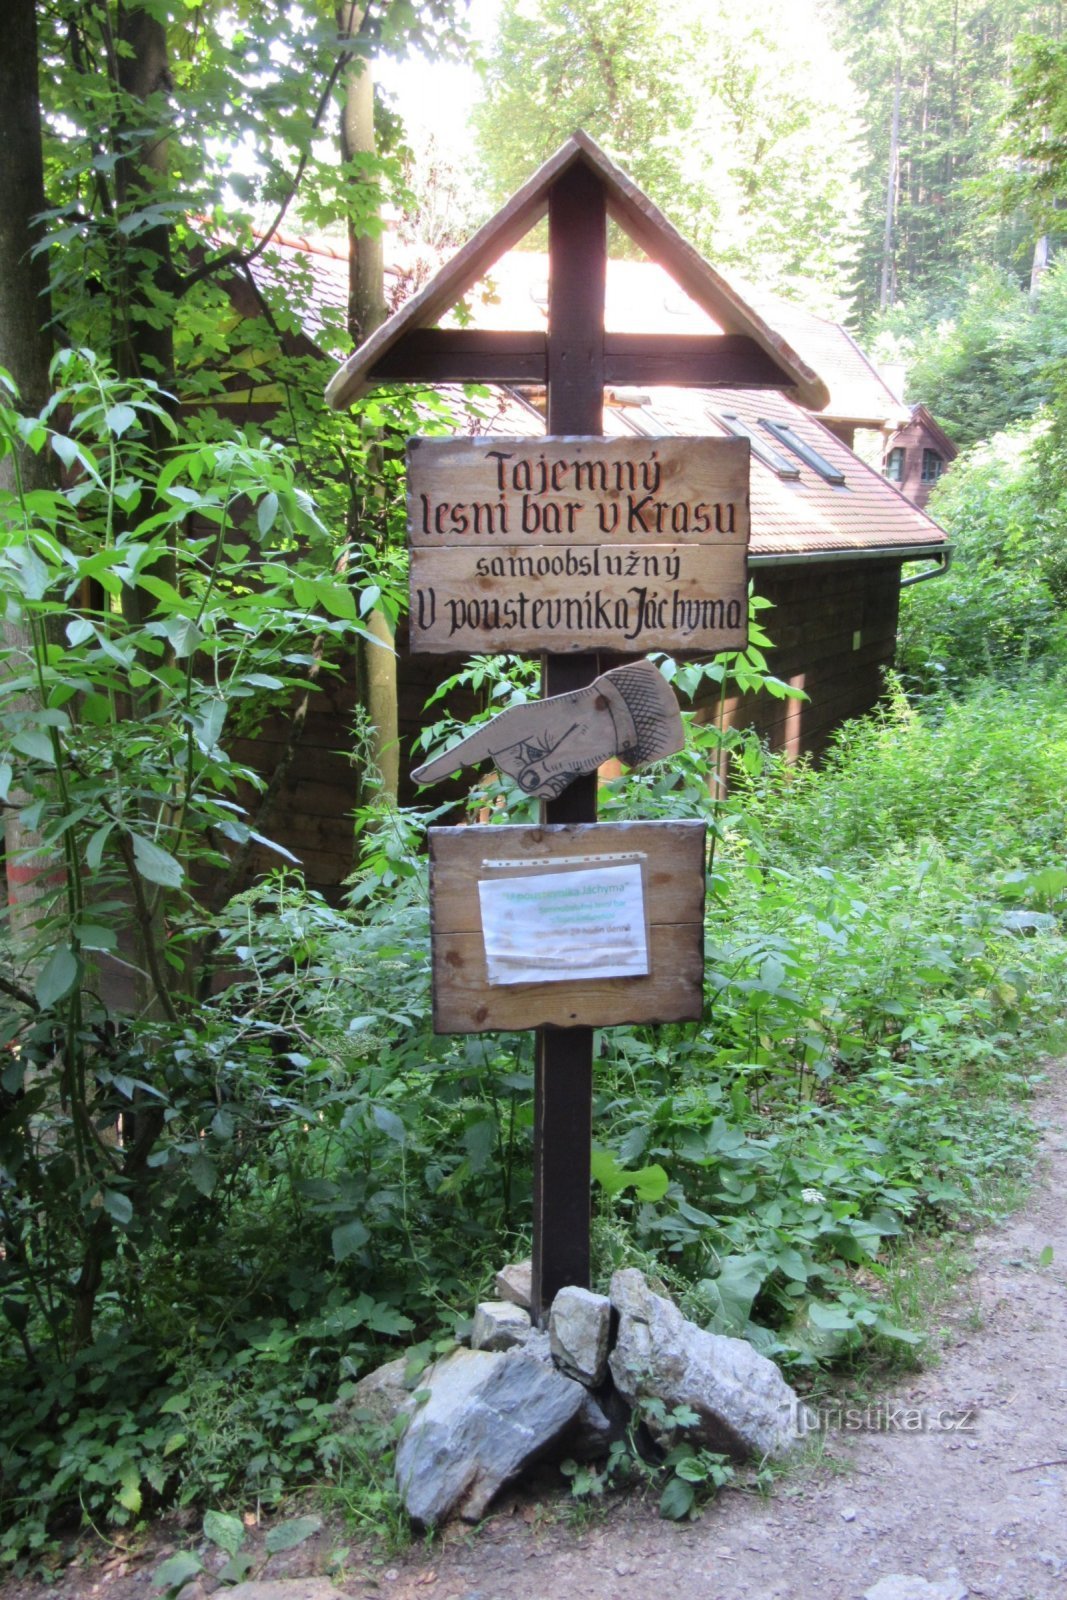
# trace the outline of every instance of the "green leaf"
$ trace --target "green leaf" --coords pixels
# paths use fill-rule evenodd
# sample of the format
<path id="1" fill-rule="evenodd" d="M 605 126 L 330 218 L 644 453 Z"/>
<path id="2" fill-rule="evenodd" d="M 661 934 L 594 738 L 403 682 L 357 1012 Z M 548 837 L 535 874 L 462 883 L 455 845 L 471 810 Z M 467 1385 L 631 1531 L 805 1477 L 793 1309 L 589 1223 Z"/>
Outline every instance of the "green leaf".
<path id="1" fill-rule="evenodd" d="M 10 789 L 14 774 L 12 764 L 3 760 L 0 764 L 0 801 L 8 801 Z"/>
<path id="2" fill-rule="evenodd" d="M 112 1219 L 124 1226 L 128 1225 L 133 1219 L 133 1206 L 128 1196 L 118 1191 L 105 1190 L 102 1195 L 102 1202 L 103 1208 Z"/>
<path id="3" fill-rule="evenodd" d="M 180 863 L 170 854 L 152 841 L 137 834 L 131 836 L 135 864 L 140 875 L 148 881 L 166 888 L 178 888 L 182 884 L 184 873 Z"/>
<path id="4" fill-rule="evenodd" d="M 245 1529 L 240 1517 L 223 1513 L 215 1510 L 208 1510 L 203 1517 L 203 1531 L 206 1538 L 231 1557 L 235 1556 L 243 1544 L 245 1536 Z"/>
<path id="5" fill-rule="evenodd" d="M 1052 1265 L 1054 1257 L 1054 1247 L 1051 1245 L 1046 1245 L 1040 1252 L 1038 1258 L 1038 1264 L 1040 1268 L 1045 1269 Z"/>
<path id="6" fill-rule="evenodd" d="M 95 630 L 92 624 L 86 618 L 78 616 L 71 619 L 67 624 L 64 631 L 71 646 L 75 648 L 95 638 Z"/>
<path id="7" fill-rule="evenodd" d="M 29 730 L 23 730 L 11 740 L 12 747 L 21 753 L 48 766 L 55 766 L 55 759 L 51 738 L 46 733 Z"/>
<path id="8" fill-rule="evenodd" d="M 311 584 L 313 592 L 320 605 L 331 615 L 344 620 L 357 621 L 357 614 L 355 600 L 351 590 L 347 586 L 324 579 L 314 579 Z"/>
<path id="9" fill-rule="evenodd" d="M 704 1297 L 714 1310 L 714 1331 L 741 1335 L 749 1319 L 753 1303 L 767 1277 L 768 1265 L 766 1257 L 759 1251 L 723 1257 L 719 1273 L 715 1278 L 701 1281 L 700 1288 Z"/>
<path id="10" fill-rule="evenodd" d="M 270 1529 L 265 1538 L 265 1547 L 271 1555 L 295 1548 L 319 1531 L 323 1525 L 321 1519 L 314 1516 L 303 1516 L 278 1524 Z"/>
<path id="11" fill-rule="evenodd" d="M 168 617 L 163 625 L 164 631 L 173 649 L 176 659 L 183 659 L 194 653 L 206 636 L 192 618 L 175 615 Z"/>
<path id="12" fill-rule="evenodd" d="M 696 1499 L 695 1487 L 678 1476 L 672 1476 L 664 1489 L 660 1499 L 660 1512 L 662 1516 L 671 1520 L 683 1520 L 688 1517 L 694 1506 Z"/>
<path id="13" fill-rule="evenodd" d="M 609 1195 L 615 1195 L 630 1187 L 634 1188 L 637 1199 L 642 1203 L 656 1203 L 663 1198 L 671 1181 L 666 1171 L 658 1162 L 632 1171 L 624 1169 L 610 1152 L 602 1149 L 593 1149 L 591 1163 L 593 1177 Z"/>
<path id="14" fill-rule="evenodd" d="M 375 1105 L 372 1109 L 373 1120 L 377 1127 L 390 1138 L 401 1144 L 406 1141 L 406 1130 L 402 1121 L 394 1112 L 381 1105 Z"/>
<path id="15" fill-rule="evenodd" d="M 332 1252 L 335 1260 L 339 1262 L 346 1260 L 356 1253 L 369 1240 L 369 1230 L 357 1219 L 333 1228 L 331 1238 Z"/>
<path id="16" fill-rule="evenodd" d="M 190 1551 L 175 1553 L 154 1570 L 152 1581 L 155 1588 L 176 1591 L 185 1583 L 203 1571 L 203 1563 Z"/>
<path id="17" fill-rule="evenodd" d="M 199 1153 L 189 1162 L 189 1177 L 195 1188 L 205 1197 L 210 1196 L 215 1187 L 217 1179 L 217 1167 L 205 1154 Z"/>
<path id="18" fill-rule="evenodd" d="M 838 1304 L 812 1300 L 807 1309 L 810 1322 L 817 1328 L 827 1331 L 851 1331 L 855 1325 L 854 1318 L 845 1308 Z"/>
<path id="19" fill-rule="evenodd" d="M 233 1556 L 221 1567 L 216 1575 L 221 1586 L 234 1585 L 242 1582 L 255 1567 L 255 1558 L 247 1552 Z"/>
<path id="20" fill-rule="evenodd" d="M 86 863 L 90 870 L 95 872 L 100 867 L 104 845 L 115 823 L 109 821 L 96 830 L 90 838 L 86 847 Z"/>
<path id="21" fill-rule="evenodd" d="M 68 944 L 61 944 L 54 949 L 48 961 L 38 977 L 35 987 L 35 996 L 40 1007 L 45 1010 L 54 1006 L 71 992 L 79 977 L 80 965 L 76 956 Z"/>
<path id="22" fill-rule="evenodd" d="M 49 569 L 41 559 L 31 545 L 25 544 L 21 548 L 11 551 L 10 558 L 19 568 L 23 597 L 28 600 L 39 601 L 45 596 L 50 580 Z"/>
<path id="23" fill-rule="evenodd" d="M 207 755 L 215 750 L 224 725 L 227 713 L 227 704 L 222 698 L 212 698 L 201 705 L 197 713 L 192 719 L 193 732 L 199 746 Z"/>
<path id="24" fill-rule="evenodd" d="M 109 407 L 105 414 L 105 423 L 108 428 L 115 436 L 120 437 L 136 422 L 136 412 L 132 406 L 121 403 Z"/>
<path id="25" fill-rule="evenodd" d="M 278 495 L 272 491 L 262 498 L 257 509 L 257 526 L 261 536 L 267 536 L 276 519 L 279 505 Z"/>
<path id="26" fill-rule="evenodd" d="M 139 1477 L 131 1470 L 123 1478 L 117 1497 L 120 1504 L 127 1510 L 134 1514 L 139 1514 L 142 1508 L 142 1496 Z"/>

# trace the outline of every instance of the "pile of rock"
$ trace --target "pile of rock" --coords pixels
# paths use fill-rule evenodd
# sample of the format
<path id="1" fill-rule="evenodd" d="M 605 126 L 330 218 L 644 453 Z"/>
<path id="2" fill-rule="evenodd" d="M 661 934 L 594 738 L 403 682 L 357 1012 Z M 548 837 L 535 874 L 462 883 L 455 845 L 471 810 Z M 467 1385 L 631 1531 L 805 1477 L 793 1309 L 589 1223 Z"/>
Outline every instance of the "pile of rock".
<path id="1" fill-rule="evenodd" d="M 495 1281 L 500 1298 L 477 1306 L 469 1348 L 458 1348 L 422 1373 L 414 1395 L 404 1385 L 404 1359 L 393 1362 L 362 1379 L 350 1403 L 358 1416 L 408 1416 L 396 1457 L 396 1480 L 409 1516 L 423 1526 L 434 1526 L 456 1515 L 472 1521 L 481 1517 L 498 1491 L 527 1467 L 551 1455 L 589 1460 L 603 1456 L 624 1428 L 632 1409 L 659 1399 L 668 1411 L 683 1406 L 697 1418 L 681 1430 L 694 1443 L 742 1460 L 781 1457 L 804 1433 L 804 1409 L 774 1363 L 742 1340 L 711 1334 L 686 1319 L 670 1300 L 655 1293 L 639 1270 L 625 1269 L 614 1274 L 609 1297 L 576 1287 L 563 1288 L 552 1303 L 546 1332 L 531 1323 L 529 1263 L 503 1269 Z"/>

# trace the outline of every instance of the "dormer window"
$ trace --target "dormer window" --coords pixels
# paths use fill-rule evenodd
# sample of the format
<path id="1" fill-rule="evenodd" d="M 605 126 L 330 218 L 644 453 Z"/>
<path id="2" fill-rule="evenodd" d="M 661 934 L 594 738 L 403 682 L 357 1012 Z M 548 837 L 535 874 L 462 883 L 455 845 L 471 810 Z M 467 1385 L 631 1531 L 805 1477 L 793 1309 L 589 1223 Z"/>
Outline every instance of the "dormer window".
<path id="1" fill-rule="evenodd" d="M 884 472 L 885 477 L 891 482 L 898 484 L 903 483 L 906 454 L 904 447 L 898 447 L 891 448 L 886 457 Z"/>
<path id="2" fill-rule="evenodd" d="M 709 410 L 708 415 L 723 426 L 736 437 L 748 438 L 753 455 L 783 479 L 799 479 L 799 468 L 785 456 L 771 446 L 734 413 L 716 413 Z"/>
<path id="3" fill-rule="evenodd" d="M 944 467 L 943 457 L 937 452 L 928 448 L 924 448 L 923 453 L 921 473 L 921 481 L 925 484 L 931 484 L 936 482 L 942 474 Z"/>
<path id="4" fill-rule="evenodd" d="M 845 474 L 805 441 L 789 425 L 759 417 L 760 426 L 765 429 L 780 443 L 821 476 L 827 482 L 834 485 L 845 485 Z"/>

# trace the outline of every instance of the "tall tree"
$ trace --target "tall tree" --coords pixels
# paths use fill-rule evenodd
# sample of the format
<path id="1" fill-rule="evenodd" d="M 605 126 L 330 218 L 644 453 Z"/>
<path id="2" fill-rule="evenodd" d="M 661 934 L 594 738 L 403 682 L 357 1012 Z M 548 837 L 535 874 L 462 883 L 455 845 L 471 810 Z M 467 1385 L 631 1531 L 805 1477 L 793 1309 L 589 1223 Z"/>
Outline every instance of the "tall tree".
<path id="1" fill-rule="evenodd" d="M 998 165 L 999 127 L 1007 105 L 1016 37 L 1024 30 L 1054 31 L 1059 25 L 1061 0 L 907 0 L 830 0 L 835 37 L 847 55 L 855 82 L 865 95 L 862 178 L 864 201 L 858 268 L 859 315 L 864 320 L 901 294 L 932 285 L 948 271 L 990 263 L 1016 267 L 1028 233 L 1017 212 L 997 215 L 982 204 L 975 189 Z"/>
<path id="2" fill-rule="evenodd" d="M 5 19 L 5 43 L 0 55 L 0 170 L 0 367 L 9 374 L 25 407 L 38 412 L 48 396 L 51 343 L 47 264 L 40 248 L 42 231 L 36 220 L 45 206 L 41 137 L 35 0 L 14 0 Z M 27 935 L 55 860 L 42 846 L 39 834 L 20 819 L 21 796 L 16 788 L 4 796 L 4 835 L 11 932 L 16 938 Z M 9 456 L 0 454 L 0 492 L 14 492 L 18 478 L 25 493 L 49 487 L 50 471 L 47 459 L 24 448 Z M 31 660 L 32 642 L 24 622 L 0 618 L 0 640 L 20 664 Z M 32 705 L 29 696 L 12 706 L 15 713 Z"/>
<path id="3" fill-rule="evenodd" d="M 851 177 L 854 92 L 813 0 L 773 0 L 748 16 L 726 0 L 688 1 L 666 12 L 645 0 L 505 0 L 488 65 L 486 98 L 474 114 L 481 158 L 499 199 L 578 125 L 599 138 L 704 252 L 770 285 L 828 282 L 848 255 L 857 196 Z"/>

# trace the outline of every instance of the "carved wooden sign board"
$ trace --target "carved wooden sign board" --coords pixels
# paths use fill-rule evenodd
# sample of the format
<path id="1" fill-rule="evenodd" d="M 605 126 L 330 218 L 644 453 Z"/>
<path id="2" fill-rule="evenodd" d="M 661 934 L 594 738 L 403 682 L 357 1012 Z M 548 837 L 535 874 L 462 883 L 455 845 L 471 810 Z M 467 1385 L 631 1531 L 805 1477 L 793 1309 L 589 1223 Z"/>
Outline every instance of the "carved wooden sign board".
<path id="1" fill-rule="evenodd" d="M 434 828 L 429 831 L 434 1029 L 439 1033 L 665 1022 L 699 1018 L 702 1004 L 705 826 L 697 820 L 562 825 Z"/>
<path id="2" fill-rule="evenodd" d="M 410 636 L 412 653 L 645 651 L 700 652 L 746 647 L 749 442 L 743 439 L 693 438 L 626 439 L 578 438 L 488 439 L 411 440 L 408 451 L 408 519 L 411 549 Z"/>

